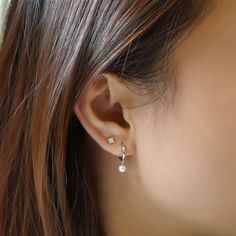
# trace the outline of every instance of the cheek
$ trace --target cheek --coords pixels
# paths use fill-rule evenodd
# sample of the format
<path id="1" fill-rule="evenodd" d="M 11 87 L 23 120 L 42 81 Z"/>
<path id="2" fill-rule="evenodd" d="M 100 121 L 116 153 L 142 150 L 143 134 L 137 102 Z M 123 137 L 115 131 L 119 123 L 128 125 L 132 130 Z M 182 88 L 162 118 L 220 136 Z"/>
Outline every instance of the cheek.
<path id="1" fill-rule="evenodd" d="M 197 222 L 208 224 L 217 228 L 219 225 L 226 228 L 235 227 L 236 209 L 236 106 L 236 80 L 231 80 L 227 83 L 218 77 L 214 81 L 210 80 L 204 82 L 197 79 L 197 74 L 195 81 L 192 76 L 192 81 L 179 83 L 179 89 L 175 104 L 167 114 L 166 112 L 164 119 L 158 119 L 158 114 L 155 125 L 150 120 L 154 114 L 145 112 L 146 116 L 142 118 L 137 130 L 137 148 L 140 176 L 149 195 L 157 205 L 161 205 L 167 210 L 180 217 Z"/>
<path id="2" fill-rule="evenodd" d="M 137 122 L 137 154 L 138 168 L 142 186 L 157 206 L 157 215 L 159 207 L 163 207 L 167 212 L 191 222 L 209 227 L 217 232 L 234 232 L 232 235 L 236 235 L 236 227 L 235 223 L 236 215 L 236 64 L 235 60 L 236 54 L 236 36 L 235 25 L 236 21 L 235 12 L 236 6 L 234 1 L 234 8 L 230 6 L 226 15 L 221 7 L 198 30 L 187 38 L 177 49 L 173 61 L 177 68 L 176 95 L 175 102 L 168 112 L 156 114 L 151 113 L 151 107 Z M 156 122 L 151 122 L 151 116 L 156 116 Z"/>

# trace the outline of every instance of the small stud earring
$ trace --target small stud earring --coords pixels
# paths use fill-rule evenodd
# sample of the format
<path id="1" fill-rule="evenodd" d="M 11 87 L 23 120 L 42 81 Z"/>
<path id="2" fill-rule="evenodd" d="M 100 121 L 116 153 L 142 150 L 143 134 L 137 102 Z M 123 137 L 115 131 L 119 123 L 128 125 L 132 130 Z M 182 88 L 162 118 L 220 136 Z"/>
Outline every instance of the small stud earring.
<path id="1" fill-rule="evenodd" d="M 115 143 L 114 138 L 115 137 L 110 136 L 112 137 L 108 137 L 107 140 L 109 144 L 111 144 Z"/>
<path id="2" fill-rule="evenodd" d="M 122 173 L 126 172 L 126 166 L 124 164 L 124 160 L 126 156 L 125 157 L 126 151 L 126 149 L 124 144 L 122 143 L 121 142 L 122 156 L 120 157 L 121 161 L 120 165 L 118 166 L 118 170 L 121 174 Z"/>

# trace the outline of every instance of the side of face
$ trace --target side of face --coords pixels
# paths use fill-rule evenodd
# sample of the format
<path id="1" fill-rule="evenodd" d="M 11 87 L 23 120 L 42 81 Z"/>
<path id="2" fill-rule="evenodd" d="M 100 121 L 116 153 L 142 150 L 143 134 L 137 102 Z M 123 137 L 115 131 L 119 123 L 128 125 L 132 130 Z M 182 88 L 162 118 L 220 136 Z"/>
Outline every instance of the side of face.
<path id="1" fill-rule="evenodd" d="M 181 218 L 208 228 L 214 232 L 223 233 L 223 235 L 236 235 L 236 98 L 236 1 L 215 1 L 216 5 L 212 11 L 178 46 L 174 54 L 173 63 L 176 69 L 176 91 L 174 103 L 168 111 L 155 113 L 151 104 L 137 110 L 135 122 L 137 142 L 136 141 L 138 169 L 141 178 L 142 184 L 147 191 L 151 199 L 159 205 L 161 204 L 165 209 Z"/>
<path id="2" fill-rule="evenodd" d="M 149 104 L 135 108 L 129 108 L 138 103 L 142 102 L 145 98 L 133 93 L 113 74 L 106 74 L 95 79 L 84 91 L 83 100 L 76 103 L 74 111 L 87 133 L 91 141 L 89 150 L 95 173 L 100 204 L 107 215 L 112 215 L 112 219 L 119 219 L 119 223 L 126 224 L 127 220 L 123 218 L 125 215 L 137 222 L 137 218 L 143 225 L 143 219 L 156 223 L 156 216 L 160 215 L 160 210 L 190 225 L 194 225 L 210 235 L 236 236 L 236 108 L 236 1 L 232 0 L 223 1 L 215 0 L 213 9 L 177 46 L 171 62 L 176 72 L 176 88 L 173 103 L 166 109 L 155 109 L 161 104 Z M 120 141 L 125 143 L 127 150 L 127 172 L 123 177 L 117 174 L 118 157 L 120 153 Z M 106 139 L 110 136 L 115 137 L 115 143 L 111 145 L 107 144 Z M 144 202 L 149 205 L 142 208 Z M 141 211 L 141 216 L 136 213 Z"/>

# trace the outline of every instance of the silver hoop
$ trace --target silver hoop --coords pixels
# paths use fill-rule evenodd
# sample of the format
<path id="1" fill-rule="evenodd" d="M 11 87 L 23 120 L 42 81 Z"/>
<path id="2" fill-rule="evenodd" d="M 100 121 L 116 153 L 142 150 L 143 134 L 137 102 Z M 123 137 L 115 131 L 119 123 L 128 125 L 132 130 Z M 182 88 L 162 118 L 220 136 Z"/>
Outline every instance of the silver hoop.
<path id="1" fill-rule="evenodd" d="M 124 144 L 123 143 L 122 141 L 121 145 L 121 149 L 122 153 L 121 158 L 120 156 L 121 161 L 120 165 L 118 166 L 118 170 L 121 174 L 122 173 L 126 172 L 126 167 L 124 163 L 124 162 L 126 155 L 126 148 Z"/>

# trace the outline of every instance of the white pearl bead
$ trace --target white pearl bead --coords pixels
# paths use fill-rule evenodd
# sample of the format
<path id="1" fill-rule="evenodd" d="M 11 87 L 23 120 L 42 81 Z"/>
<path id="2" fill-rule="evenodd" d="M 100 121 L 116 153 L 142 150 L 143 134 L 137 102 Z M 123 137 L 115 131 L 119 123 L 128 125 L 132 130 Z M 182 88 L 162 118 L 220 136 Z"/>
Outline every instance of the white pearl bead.
<path id="1" fill-rule="evenodd" d="M 126 171 L 126 166 L 122 164 L 120 166 L 119 164 L 118 171 L 122 173 Z"/>

